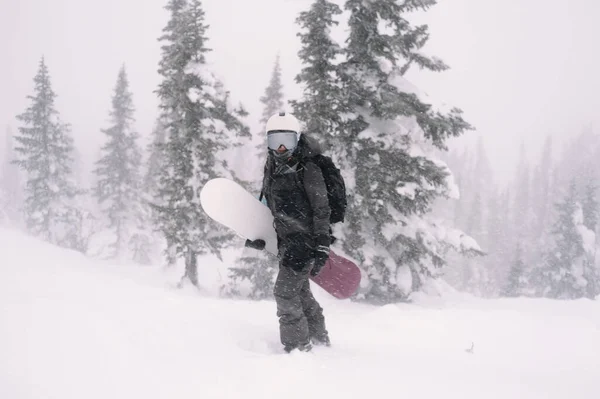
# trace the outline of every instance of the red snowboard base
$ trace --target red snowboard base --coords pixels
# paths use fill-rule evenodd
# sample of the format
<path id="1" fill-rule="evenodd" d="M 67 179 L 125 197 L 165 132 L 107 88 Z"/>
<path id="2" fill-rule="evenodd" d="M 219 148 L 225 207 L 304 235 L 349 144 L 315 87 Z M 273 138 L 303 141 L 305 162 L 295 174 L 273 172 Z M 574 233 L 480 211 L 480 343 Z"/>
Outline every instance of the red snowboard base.
<path id="1" fill-rule="evenodd" d="M 333 296 L 339 299 L 346 299 L 352 296 L 357 290 L 359 286 L 361 278 L 360 269 L 351 261 L 336 254 L 330 249 L 330 255 L 328 260 L 318 276 L 309 278 Z"/>

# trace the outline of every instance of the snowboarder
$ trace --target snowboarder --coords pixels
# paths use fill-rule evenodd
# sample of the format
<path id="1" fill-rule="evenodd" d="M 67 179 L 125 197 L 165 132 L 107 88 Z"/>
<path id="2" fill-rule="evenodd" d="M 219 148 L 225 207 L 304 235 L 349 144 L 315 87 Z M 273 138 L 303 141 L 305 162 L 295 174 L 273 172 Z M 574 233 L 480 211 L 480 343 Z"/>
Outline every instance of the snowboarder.
<path id="1" fill-rule="evenodd" d="M 321 152 L 316 142 L 300 132 L 300 124 L 294 116 L 288 113 L 282 112 L 271 117 L 266 124 L 268 152 L 264 170 L 262 193 L 273 215 L 278 244 L 279 269 L 274 289 L 280 328 L 280 338 L 286 352 L 290 352 L 295 349 L 302 351 L 311 351 L 312 344 L 330 346 L 330 340 L 326 329 L 323 310 L 310 291 L 309 274 L 317 276 L 325 264 L 329 256 L 330 237 L 330 208 L 325 181 L 321 169 L 310 159 Z M 265 241 L 261 239 L 246 241 L 246 246 L 260 250 L 265 248 Z"/>

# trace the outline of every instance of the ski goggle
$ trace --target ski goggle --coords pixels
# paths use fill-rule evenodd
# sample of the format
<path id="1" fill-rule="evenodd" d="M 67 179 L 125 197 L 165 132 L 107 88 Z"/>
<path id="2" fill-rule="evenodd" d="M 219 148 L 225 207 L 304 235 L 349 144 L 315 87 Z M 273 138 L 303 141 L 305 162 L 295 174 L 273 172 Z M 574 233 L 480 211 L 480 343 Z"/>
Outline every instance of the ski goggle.
<path id="1" fill-rule="evenodd" d="M 267 139 L 268 144 L 268 148 L 272 150 L 278 150 L 282 145 L 288 150 L 292 150 L 296 147 L 297 143 L 297 133 L 292 131 L 276 131 L 272 132 L 269 132 Z"/>

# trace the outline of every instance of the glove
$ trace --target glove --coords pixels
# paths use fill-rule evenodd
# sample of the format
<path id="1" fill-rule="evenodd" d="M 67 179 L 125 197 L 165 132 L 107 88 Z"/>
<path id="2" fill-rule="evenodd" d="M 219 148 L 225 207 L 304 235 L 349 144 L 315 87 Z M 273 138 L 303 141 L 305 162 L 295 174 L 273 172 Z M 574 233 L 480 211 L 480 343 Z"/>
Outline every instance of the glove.
<path id="1" fill-rule="evenodd" d="M 254 249 L 258 250 L 262 250 L 265 248 L 266 244 L 266 242 L 262 239 L 251 240 L 247 239 L 245 243 L 245 247 L 253 248 Z"/>
<path id="2" fill-rule="evenodd" d="M 330 239 L 329 235 L 318 235 L 315 239 L 316 248 L 314 254 L 314 263 L 313 267 L 310 272 L 311 276 L 315 277 L 320 273 L 325 264 L 329 257 L 329 251 Z"/>

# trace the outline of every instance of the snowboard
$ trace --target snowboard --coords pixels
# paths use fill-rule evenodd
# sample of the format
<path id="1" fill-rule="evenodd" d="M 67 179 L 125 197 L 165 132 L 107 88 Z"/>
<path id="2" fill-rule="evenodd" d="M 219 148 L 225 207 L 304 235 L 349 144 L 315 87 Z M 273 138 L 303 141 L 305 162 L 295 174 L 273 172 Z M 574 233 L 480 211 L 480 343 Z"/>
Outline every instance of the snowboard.
<path id="1" fill-rule="evenodd" d="M 252 240 L 263 239 L 266 243 L 265 250 L 274 255 L 278 254 L 277 243 L 277 238 L 270 209 L 239 184 L 229 179 L 223 178 L 216 178 L 207 182 L 202 189 L 200 195 L 200 201 L 203 209 L 210 218 L 234 231 L 243 238 Z M 311 280 L 337 299 L 347 299 L 355 293 L 360 283 L 361 273 L 356 264 L 330 250 L 330 257 L 317 277 L 310 276 Z"/>

